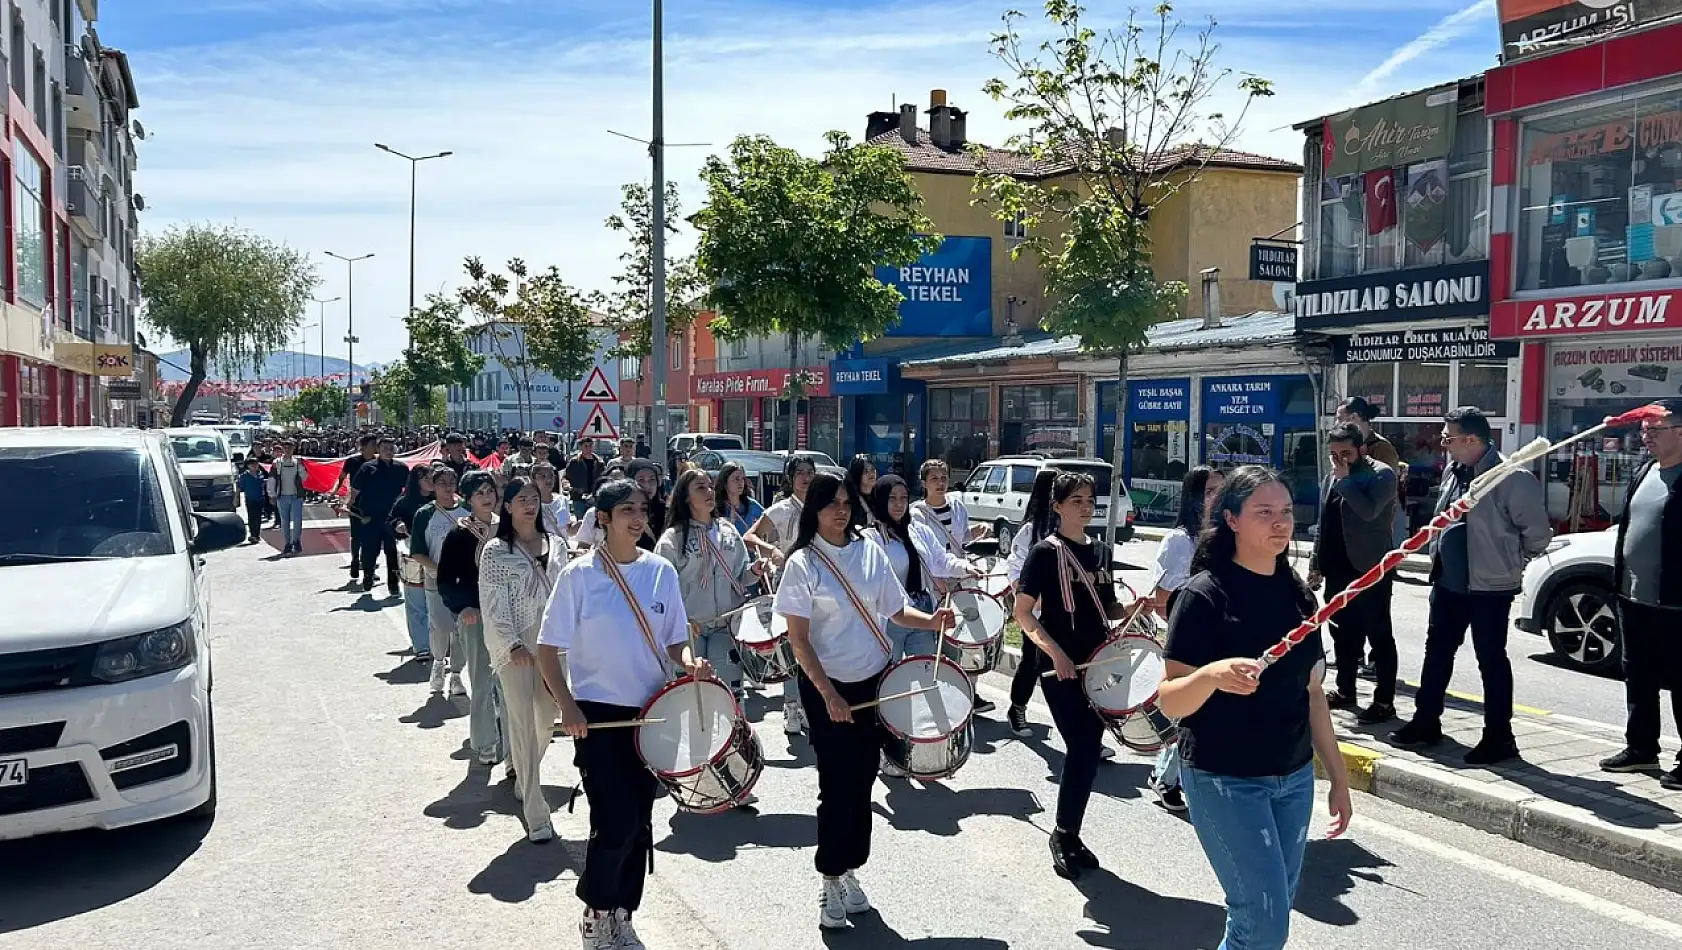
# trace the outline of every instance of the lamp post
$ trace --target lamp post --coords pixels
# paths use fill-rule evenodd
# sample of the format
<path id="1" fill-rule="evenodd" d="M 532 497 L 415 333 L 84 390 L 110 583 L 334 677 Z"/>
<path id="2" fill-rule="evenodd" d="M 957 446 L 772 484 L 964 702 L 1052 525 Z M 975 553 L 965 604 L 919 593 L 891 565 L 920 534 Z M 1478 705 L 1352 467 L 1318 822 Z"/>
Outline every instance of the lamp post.
<path id="1" fill-rule="evenodd" d="M 344 340 L 347 346 L 347 401 L 353 403 L 355 379 L 354 364 L 354 348 L 357 338 L 354 334 L 354 264 L 375 256 L 372 252 L 354 257 L 338 254 L 329 250 L 325 252 L 328 256 L 344 261 L 347 265 L 347 331 Z M 351 421 L 354 425 L 354 411 Z"/>
<path id="2" fill-rule="evenodd" d="M 320 330 L 321 343 L 320 364 L 319 374 L 325 384 L 326 379 L 325 366 L 325 331 L 326 327 L 325 306 L 330 303 L 344 299 L 338 295 L 332 298 L 312 298 L 319 306 L 319 318 L 317 326 Z"/>
<path id="3" fill-rule="evenodd" d="M 651 242 L 651 302 L 650 327 L 654 415 L 651 428 L 652 449 L 661 463 L 662 472 L 667 469 L 667 384 L 668 376 L 665 242 L 666 244 L 664 107 L 663 94 L 663 0 L 653 0 L 652 77 L 652 134 L 649 144 L 652 165 L 650 238 Z"/>
<path id="4" fill-rule="evenodd" d="M 409 266 L 407 315 L 413 315 L 415 308 L 416 226 L 417 169 L 421 162 L 449 157 L 453 152 L 448 150 L 421 156 L 412 156 L 381 143 L 374 143 L 377 149 L 406 160 L 410 163 L 411 177 L 409 236 Z M 405 424 L 412 423 L 415 393 L 412 388 L 407 398 Z M 408 338 L 407 349 L 413 349 L 412 333 Z"/>
<path id="5" fill-rule="evenodd" d="M 302 378 L 307 371 L 307 337 L 308 331 L 323 326 L 319 323 L 300 328 L 301 352 L 302 352 L 301 369 L 295 373 L 295 378 Z M 301 387 L 296 387 L 301 391 Z"/>

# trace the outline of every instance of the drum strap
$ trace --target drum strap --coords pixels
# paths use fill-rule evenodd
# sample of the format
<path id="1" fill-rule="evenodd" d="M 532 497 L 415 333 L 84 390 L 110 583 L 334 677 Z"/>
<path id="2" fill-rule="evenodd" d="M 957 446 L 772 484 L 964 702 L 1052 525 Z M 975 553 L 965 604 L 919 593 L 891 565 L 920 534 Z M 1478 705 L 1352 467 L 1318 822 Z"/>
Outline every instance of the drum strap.
<path id="1" fill-rule="evenodd" d="M 874 610 L 867 607 L 859 596 L 847 577 L 828 554 L 815 546 L 808 546 L 807 550 L 821 560 L 824 564 L 837 578 L 851 603 L 872 633 L 881 648 L 891 656 L 893 651 L 892 643 L 883 630 Z"/>
<path id="2" fill-rule="evenodd" d="M 707 530 L 703 529 L 700 534 L 699 544 L 703 558 L 707 557 L 710 551 L 711 558 L 723 572 L 731 584 L 736 594 L 745 601 L 749 597 L 746 589 L 739 581 L 722 554 L 720 546 L 713 543 Z M 703 587 L 710 582 L 711 572 L 703 574 Z"/>
<path id="3" fill-rule="evenodd" d="M 919 501 L 915 504 L 927 514 L 929 520 L 940 532 L 944 536 L 948 550 L 961 557 L 965 553 L 962 547 L 957 541 L 951 532 L 930 505 L 923 501 Z"/>
<path id="4" fill-rule="evenodd" d="M 604 571 L 617 585 L 634 615 L 646 643 L 664 669 L 670 673 L 671 669 L 669 657 L 659 648 L 651 626 L 620 567 L 603 547 L 597 551 L 598 559 Z"/>
<path id="5" fill-rule="evenodd" d="M 1088 573 L 1080 564 L 1062 537 L 1054 534 L 1050 536 L 1051 542 L 1058 552 L 1058 559 L 1060 590 L 1065 612 L 1072 616 L 1074 612 L 1074 600 L 1071 574 L 1078 575 L 1097 608 L 1100 617 L 1106 616 L 1106 609 Z"/>

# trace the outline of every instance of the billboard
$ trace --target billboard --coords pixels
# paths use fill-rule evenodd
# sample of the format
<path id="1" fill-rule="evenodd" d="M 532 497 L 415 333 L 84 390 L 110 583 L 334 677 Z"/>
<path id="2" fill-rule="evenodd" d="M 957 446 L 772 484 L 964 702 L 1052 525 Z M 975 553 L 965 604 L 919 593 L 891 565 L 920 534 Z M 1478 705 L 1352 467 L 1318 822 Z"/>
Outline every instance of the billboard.
<path id="1" fill-rule="evenodd" d="M 1325 177 L 1329 179 L 1446 158 L 1451 152 L 1458 111 L 1458 88 L 1456 84 L 1399 97 L 1350 110 L 1324 119 L 1322 134 L 1322 159 Z"/>
<path id="2" fill-rule="evenodd" d="M 947 236 L 938 248 L 906 267 L 879 267 L 876 278 L 900 290 L 904 298 L 899 307 L 900 322 L 885 333 L 891 337 L 959 337 L 992 335 L 991 288 L 992 240 L 988 237 Z"/>
<path id="3" fill-rule="evenodd" d="M 1682 13 L 1682 0 L 1498 0 L 1503 60 L 1510 62 L 1569 47 L 1609 33 L 1626 30 Z"/>

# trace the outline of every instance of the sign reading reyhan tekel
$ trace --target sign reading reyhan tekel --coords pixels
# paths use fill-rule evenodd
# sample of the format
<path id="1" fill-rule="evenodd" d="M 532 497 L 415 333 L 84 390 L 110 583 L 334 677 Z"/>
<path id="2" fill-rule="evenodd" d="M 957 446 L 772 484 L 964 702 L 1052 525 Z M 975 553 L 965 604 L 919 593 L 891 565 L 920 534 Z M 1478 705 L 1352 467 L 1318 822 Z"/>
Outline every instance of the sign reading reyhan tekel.
<path id="1" fill-rule="evenodd" d="M 1464 327 L 1422 330 L 1400 330 L 1333 337 L 1334 363 L 1433 362 L 1449 360 L 1507 359 L 1519 356 L 1521 348 L 1517 342 L 1491 340 L 1486 327 Z"/>
<path id="2" fill-rule="evenodd" d="M 992 334 L 991 287 L 992 242 L 988 237 L 948 237 L 938 247 L 907 267 L 878 267 L 876 275 L 879 280 L 898 289 L 904 298 L 899 308 L 900 323 L 889 329 L 885 335 L 895 337 L 931 337 L 988 336 Z"/>
<path id="3" fill-rule="evenodd" d="M 1478 316 L 1488 314 L 1488 260 L 1481 260 L 1447 265 L 1381 272 L 1297 284 L 1296 309 L 1299 329 L 1323 329 L 1379 323 Z"/>

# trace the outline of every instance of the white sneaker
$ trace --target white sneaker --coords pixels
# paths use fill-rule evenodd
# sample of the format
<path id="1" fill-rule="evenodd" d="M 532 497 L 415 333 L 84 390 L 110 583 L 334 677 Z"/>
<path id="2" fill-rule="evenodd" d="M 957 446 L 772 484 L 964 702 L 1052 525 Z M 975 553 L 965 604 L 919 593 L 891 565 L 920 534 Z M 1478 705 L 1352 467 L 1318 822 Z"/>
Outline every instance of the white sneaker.
<path id="1" fill-rule="evenodd" d="M 1099 756 L 1101 761 L 1108 761 L 1114 759 L 1117 753 L 1114 749 L 1106 745 L 1101 745 Z"/>
<path id="2" fill-rule="evenodd" d="M 580 922 L 579 929 L 583 950 L 610 950 L 617 946 L 618 920 L 613 912 L 586 909 Z"/>
<path id="3" fill-rule="evenodd" d="M 548 842 L 554 839 L 555 833 L 551 825 L 542 825 L 533 829 L 528 832 L 528 841 L 535 843 L 543 843 Z"/>
<path id="4" fill-rule="evenodd" d="M 433 663 L 430 679 L 429 687 L 431 694 L 438 695 L 444 692 L 448 667 L 448 659 L 437 659 Z"/>
<path id="5" fill-rule="evenodd" d="M 855 872 L 849 870 L 840 879 L 843 895 L 843 908 L 846 914 L 850 915 L 868 912 L 871 908 L 870 901 L 856 878 Z"/>
<path id="6" fill-rule="evenodd" d="M 879 771 L 885 777 L 901 778 L 905 777 L 907 773 L 889 760 L 888 760 L 884 753 L 880 758 Z"/>
<path id="7" fill-rule="evenodd" d="M 826 929 L 846 929 L 852 926 L 845 909 L 845 892 L 840 879 L 826 877 L 822 879 L 820 894 L 820 927 Z"/>
<path id="8" fill-rule="evenodd" d="M 614 946 L 620 948 L 628 948 L 628 950 L 645 950 L 645 946 L 635 932 L 632 923 L 629 911 L 623 909 L 615 911 L 617 934 L 617 941 Z"/>
<path id="9" fill-rule="evenodd" d="M 448 674 L 449 694 L 451 698 L 464 697 L 468 695 L 459 673 L 452 672 Z"/>
<path id="10" fill-rule="evenodd" d="M 784 706 L 783 712 L 784 716 L 784 730 L 787 735 L 798 735 L 806 731 L 807 726 L 803 709 L 796 701 L 787 701 Z"/>

